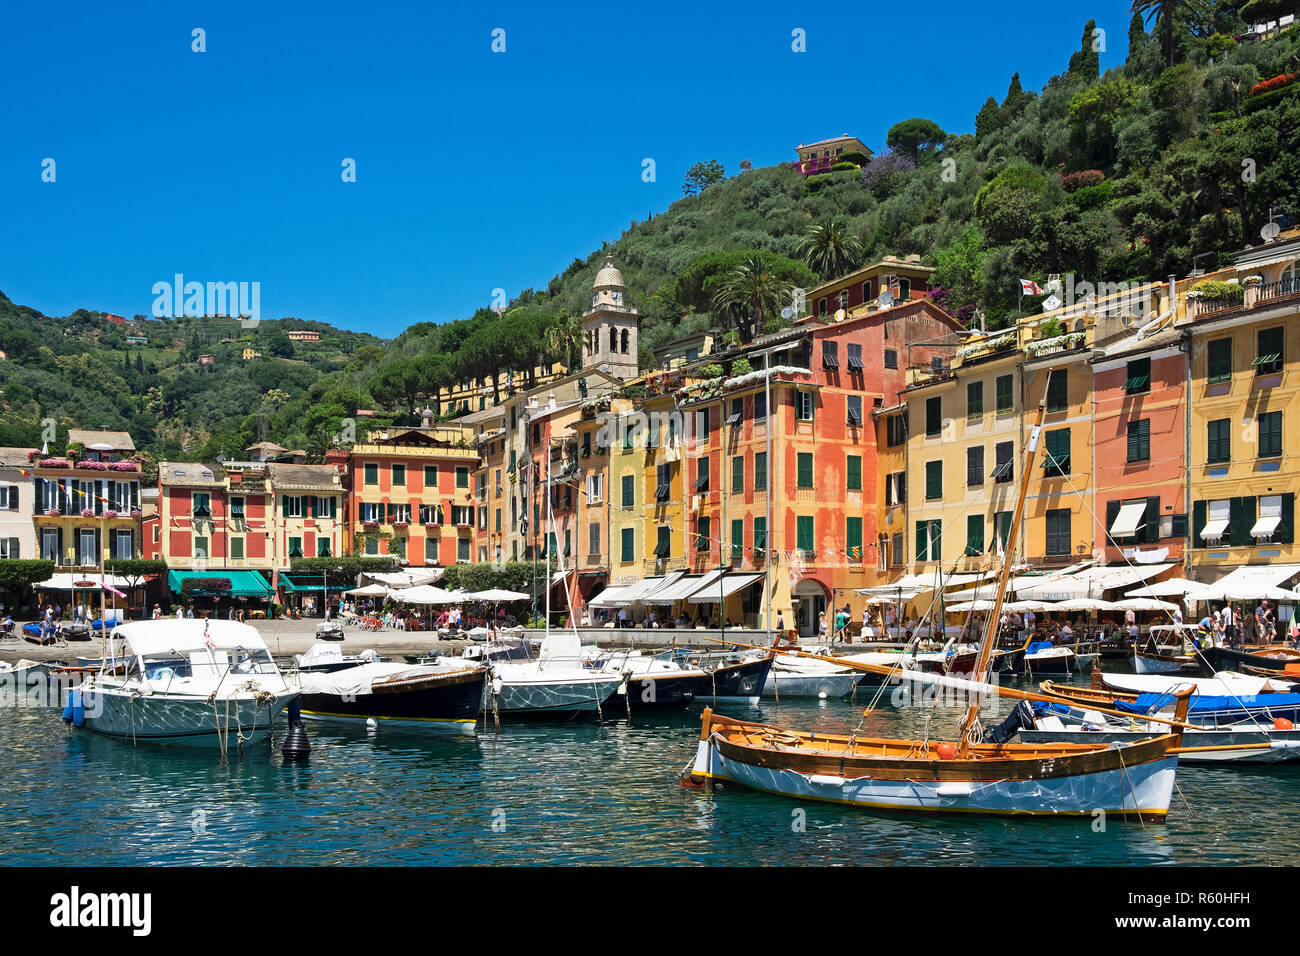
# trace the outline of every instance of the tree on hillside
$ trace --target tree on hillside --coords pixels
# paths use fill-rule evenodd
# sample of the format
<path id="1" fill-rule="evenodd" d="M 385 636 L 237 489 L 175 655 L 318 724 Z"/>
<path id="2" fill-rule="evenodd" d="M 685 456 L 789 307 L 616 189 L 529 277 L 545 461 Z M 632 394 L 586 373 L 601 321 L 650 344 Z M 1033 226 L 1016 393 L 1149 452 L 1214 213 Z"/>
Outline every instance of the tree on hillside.
<path id="1" fill-rule="evenodd" d="M 1000 125 L 999 107 L 995 97 L 989 96 L 975 118 L 976 139 L 981 142 L 998 129 Z"/>
<path id="2" fill-rule="evenodd" d="M 714 307 L 720 312 L 734 317 L 743 342 L 752 341 L 757 329 L 761 328 L 765 314 L 778 312 L 791 298 L 793 287 L 778 275 L 768 262 L 758 256 L 751 256 L 726 275 L 714 296 Z"/>
<path id="3" fill-rule="evenodd" d="M 584 333 L 579 318 L 566 312 L 560 312 L 546 328 L 545 335 L 545 343 L 548 353 L 562 361 L 570 371 L 578 369 L 581 364 Z"/>
<path id="4" fill-rule="evenodd" d="M 683 195 L 688 196 L 697 195 L 709 186 L 721 181 L 724 177 L 725 173 L 723 165 L 715 159 L 709 161 L 696 163 L 687 172 L 683 188 Z"/>
<path id="5" fill-rule="evenodd" d="M 943 143 L 947 135 L 938 124 L 931 120 L 922 118 L 911 118 L 895 124 L 887 133 L 886 142 L 890 149 L 900 153 L 919 164 L 922 159 L 937 150 Z"/>
<path id="6" fill-rule="evenodd" d="M 1154 17 L 1161 30 L 1162 50 L 1167 67 L 1173 65 L 1177 47 L 1175 32 L 1177 25 L 1175 21 L 1184 22 L 1188 16 L 1203 10 L 1206 5 L 1205 0 L 1133 0 L 1131 11 L 1143 15 L 1145 23 L 1149 25 Z"/>
<path id="7" fill-rule="evenodd" d="M 806 263 L 824 279 L 831 279 L 853 270 L 861 261 L 862 251 L 860 242 L 849 233 L 847 223 L 841 218 L 836 217 L 827 221 L 813 225 L 799 241 L 797 249 Z"/>
<path id="8" fill-rule="evenodd" d="M 816 282 L 816 276 L 805 264 L 770 251 L 746 249 L 723 252 L 706 253 L 695 258 L 688 267 L 678 274 L 669 291 L 661 290 L 661 298 L 676 312 L 693 309 L 702 312 L 714 311 L 714 295 L 725 282 L 728 275 L 747 261 L 756 258 L 764 262 L 767 269 L 792 287 L 811 288 Z"/>
<path id="9" fill-rule="evenodd" d="M 1089 20 L 1084 28 L 1080 49 L 1071 55 L 1067 72 L 1069 76 L 1081 79 L 1090 83 L 1099 77 L 1099 52 L 1094 48 L 1096 25 L 1096 20 Z"/>
<path id="10" fill-rule="evenodd" d="M 264 348 L 267 355 L 279 358 L 293 358 L 293 345 L 287 334 L 280 327 L 268 331 L 264 344 Z"/>

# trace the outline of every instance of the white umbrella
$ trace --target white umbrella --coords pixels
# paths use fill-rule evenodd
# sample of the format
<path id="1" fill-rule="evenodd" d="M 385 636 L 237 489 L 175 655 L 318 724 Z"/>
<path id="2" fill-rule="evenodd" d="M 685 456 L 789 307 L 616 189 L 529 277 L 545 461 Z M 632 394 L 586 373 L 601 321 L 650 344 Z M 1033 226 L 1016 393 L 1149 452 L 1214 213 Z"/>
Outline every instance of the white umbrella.
<path id="1" fill-rule="evenodd" d="M 1204 589 L 1207 585 L 1179 577 L 1175 577 L 1127 591 L 1125 596 L 1130 598 L 1141 597 L 1157 597 L 1187 595 L 1193 594 L 1197 591 Z"/>
<path id="2" fill-rule="evenodd" d="M 1128 598 L 1113 603 L 1113 608 L 1119 610 L 1148 611 L 1163 611 L 1172 613 L 1178 609 L 1178 605 L 1174 603 L 1161 601 L 1150 598 Z"/>
<path id="3" fill-rule="evenodd" d="M 953 605 L 947 607 L 945 611 L 957 613 L 971 611 L 987 611 L 992 610 L 994 603 L 992 600 L 980 599 L 975 600 Z"/>
<path id="4" fill-rule="evenodd" d="M 1005 605 L 1006 610 L 1020 613 L 1032 611 L 1035 612 L 1041 612 L 1054 610 L 1059 605 L 1049 602 L 1026 600 L 1009 603 Z"/>
<path id="5" fill-rule="evenodd" d="M 1052 610 L 1073 611 L 1112 610 L 1116 608 L 1116 603 L 1092 598 L 1075 598 L 1055 603 Z"/>
<path id="6" fill-rule="evenodd" d="M 365 586 L 352 589 L 345 592 L 346 594 L 356 596 L 383 596 L 388 593 L 388 589 L 379 584 L 371 584 Z"/>
<path id="7" fill-rule="evenodd" d="M 504 589 L 494 588 L 478 592 L 474 592 L 467 595 L 470 599 L 488 602 L 504 602 L 528 599 L 532 596 L 524 593 Z"/>
<path id="8" fill-rule="evenodd" d="M 457 604 L 461 602 L 464 598 L 452 594 L 446 590 L 429 585 L 419 585 L 389 592 L 389 596 L 393 599 L 405 603 L 424 605 Z"/>

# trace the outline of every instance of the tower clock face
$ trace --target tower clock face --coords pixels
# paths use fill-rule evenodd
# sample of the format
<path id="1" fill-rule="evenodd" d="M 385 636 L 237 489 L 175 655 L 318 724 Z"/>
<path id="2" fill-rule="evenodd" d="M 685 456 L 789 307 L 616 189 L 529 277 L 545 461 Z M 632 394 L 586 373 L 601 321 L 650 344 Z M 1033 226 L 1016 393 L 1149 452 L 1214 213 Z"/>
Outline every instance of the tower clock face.
<path id="1" fill-rule="evenodd" d="M 592 305 L 595 306 L 598 302 L 599 297 L 599 293 L 593 292 L 592 299 Z"/>
<path id="2" fill-rule="evenodd" d="M 612 301 L 616 304 L 621 304 L 623 297 L 622 292 L 617 290 L 612 290 L 611 295 Z"/>

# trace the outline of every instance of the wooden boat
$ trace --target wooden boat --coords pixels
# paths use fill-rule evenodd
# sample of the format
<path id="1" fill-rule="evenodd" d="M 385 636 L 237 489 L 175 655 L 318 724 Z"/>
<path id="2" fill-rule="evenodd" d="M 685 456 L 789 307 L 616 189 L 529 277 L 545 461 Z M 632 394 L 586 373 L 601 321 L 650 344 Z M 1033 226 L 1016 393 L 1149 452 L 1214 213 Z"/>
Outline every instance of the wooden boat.
<path id="1" fill-rule="evenodd" d="M 488 671 L 485 666 L 453 660 L 441 664 L 415 665 L 374 662 L 334 671 L 310 671 L 301 673 L 303 716 L 326 720 L 360 722 L 374 721 L 379 726 L 426 730 L 441 733 L 473 735 L 484 697 Z"/>
<path id="2" fill-rule="evenodd" d="M 1080 817 L 1103 811 L 1112 819 L 1164 820 L 1172 797 L 1181 725 L 1191 691 L 1183 691 L 1172 731 L 1147 740 L 1119 745 L 1056 744 L 1043 746 L 994 742 L 979 726 L 980 694 L 972 694 L 957 742 L 863 737 L 802 732 L 729 718 L 705 709 L 694 761 L 682 775 L 694 786 L 721 781 L 780 795 L 880 809 L 935 812 Z M 915 681 L 961 683 L 1006 695 L 1030 696 L 981 683 L 988 676 L 996 625 L 1008 585 L 1011 555 L 1004 556 L 996 594 L 974 671 L 979 683 L 912 672 L 899 675 Z M 1008 540 L 1015 540 L 1041 434 L 1044 406 L 1040 403 L 1036 422 L 1029 439 Z M 843 661 L 866 672 L 890 673 L 883 665 Z M 816 659 L 835 660 L 793 651 Z"/>
<path id="3" fill-rule="evenodd" d="M 1207 647 L 1200 652 L 1202 670 L 1207 673 L 1218 671 L 1250 668 L 1252 673 L 1266 673 L 1282 675 L 1294 675 L 1295 679 L 1300 680 L 1300 650 L 1283 645 L 1249 645 L 1237 649 L 1224 647 Z"/>
<path id="4" fill-rule="evenodd" d="M 1227 727 L 1242 728 L 1283 726 L 1300 723 L 1300 694 L 1274 692 L 1255 694 L 1232 692 L 1225 694 L 1195 694 L 1189 686 L 1179 690 L 1178 695 L 1190 695 L 1190 704 L 1177 719 L 1202 728 Z M 1177 698 L 1173 694 L 1161 692 L 1132 693 L 1102 688 L 1085 688 L 1057 685 L 1050 681 L 1041 683 L 1040 688 L 1044 694 L 1075 706 L 1108 708 L 1129 714 L 1133 718 L 1160 713 L 1175 705 Z"/>

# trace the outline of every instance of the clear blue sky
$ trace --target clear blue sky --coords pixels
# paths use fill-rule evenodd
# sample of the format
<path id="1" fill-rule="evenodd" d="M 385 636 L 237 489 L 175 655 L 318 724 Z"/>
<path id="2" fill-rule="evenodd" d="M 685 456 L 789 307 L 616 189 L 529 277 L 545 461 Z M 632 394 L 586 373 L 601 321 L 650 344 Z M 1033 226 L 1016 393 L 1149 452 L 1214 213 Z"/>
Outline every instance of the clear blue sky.
<path id="1" fill-rule="evenodd" d="M 151 312 L 153 284 L 179 273 L 198 281 L 259 281 L 263 318 L 292 315 L 391 337 L 415 321 L 460 318 L 489 303 L 493 289 L 540 288 L 572 261 L 680 197 L 684 172 L 695 161 L 718 158 L 732 175 L 743 158 L 761 167 L 794 159 L 793 146 L 848 131 L 878 150 L 890 125 L 911 115 L 929 117 L 949 131 L 967 132 L 987 95 L 1001 99 L 1014 70 L 1033 91 L 1065 67 L 1089 17 L 1107 32 L 1101 69 L 1123 63 L 1129 2 L 1065 3 L 790 4 L 625 3 L 581 4 L 319 2 L 314 4 L 167 3 L 6 3 L 0 17 L 0 210 L 0 287 L 11 299 L 60 316 L 82 307 L 130 315 Z M 356 159 L 357 183 L 340 181 L 344 157 Z M 40 181 L 45 157 L 56 160 L 56 183 Z M 205 29 L 207 53 L 191 52 L 195 27 Z M 642 182 L 642 160 L 655 159 L 657 182 Z M 493 29 L 505 29 L 506 52 L 491 52 Z M 806 31 L 807 53 L 790 49 L 795 28 Z"/>

